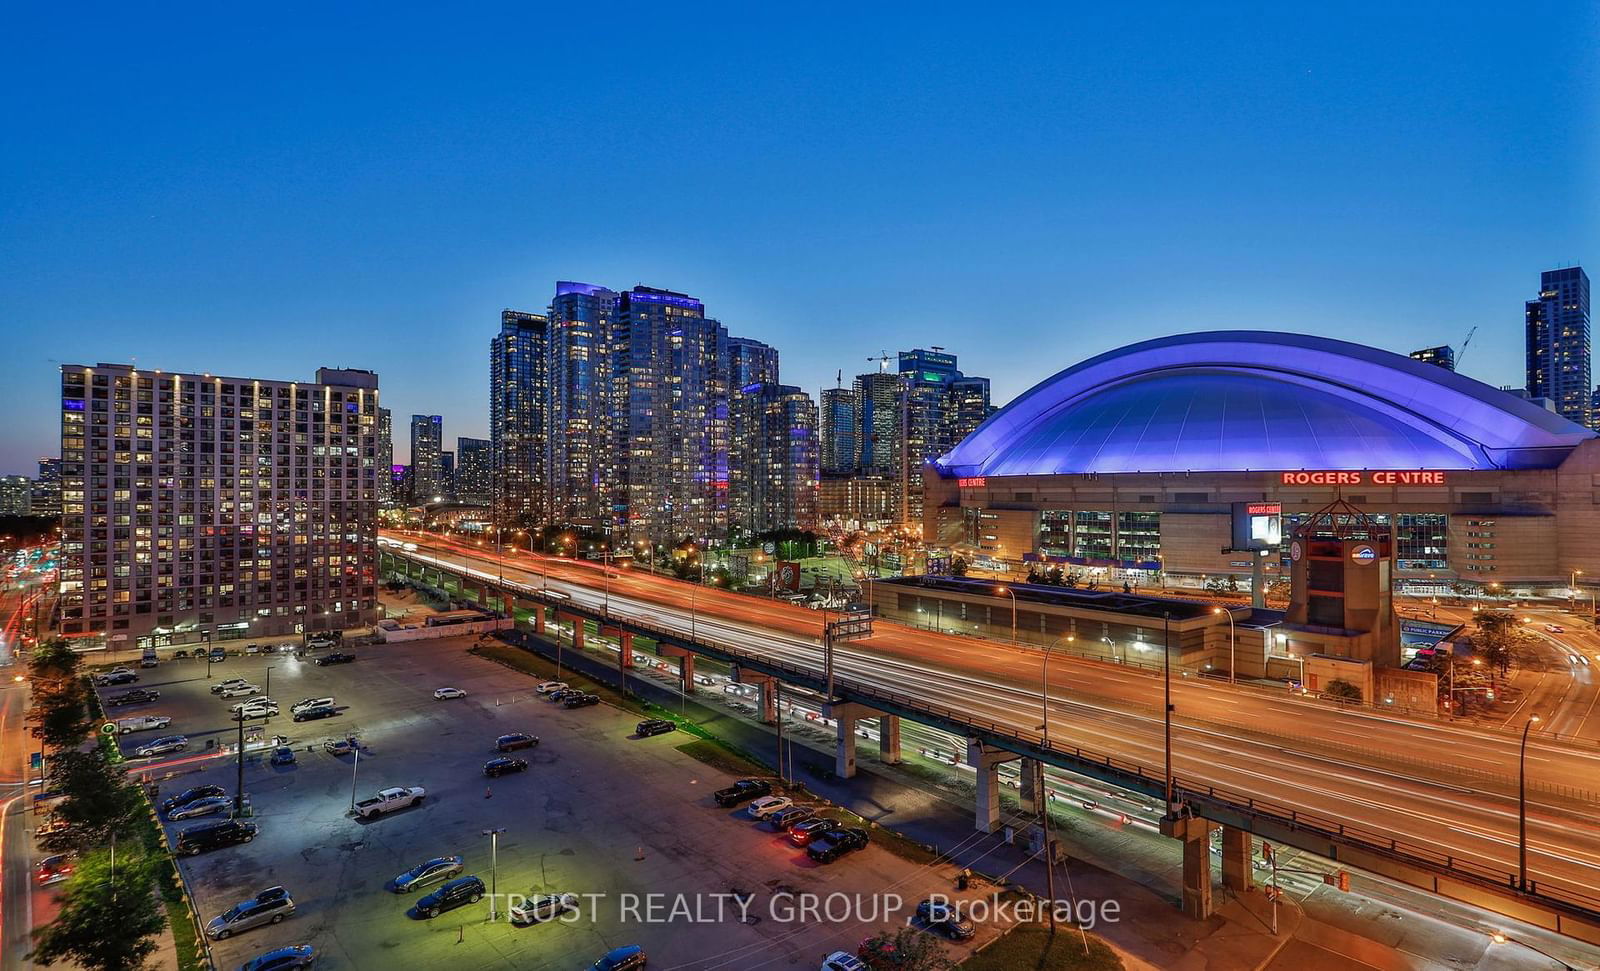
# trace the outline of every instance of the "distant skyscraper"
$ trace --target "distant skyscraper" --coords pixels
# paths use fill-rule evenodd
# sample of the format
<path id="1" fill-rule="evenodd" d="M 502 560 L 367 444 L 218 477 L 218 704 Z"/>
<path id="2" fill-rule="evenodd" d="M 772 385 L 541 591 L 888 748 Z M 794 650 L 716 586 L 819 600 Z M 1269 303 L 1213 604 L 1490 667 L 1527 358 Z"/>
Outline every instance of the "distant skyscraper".
<path id="1" fill-rule="evenodd" d="M 1590 281 L 1581 266 L 1542 272 L 1539 298 L 1525 302 L 1525 318 L 1527 391 L 1530 397 L 1551 399 L 1558 413 L 1580 424 L 1592 425 L 1591 398 L 1594 388 L 1591 379 L 1590 348 Z"/>
<path id="2" fill-rule="evenodd" d="M 491 440 L 462 437 L 458 437 L 456 453 L 455 495 L 458 502 L 472 504 L 490 504 L 493 499 L 493 444 Z"/>
<path id="3" fill-rule="evenodd" d="M 922 520 L 923 469 L 928 462 L 950 450 L 977 427 L 989 414 L 989 382 L 987 378 L 964 375 L 958 368 L 956 356 L 935 348 L 901 352 L 898 357 L 899 375 L 903 387 L 901 464 L 896 473 L 902 489 L 901 516 L 903 523 L 920 524 Z"/>
<path id="4" fill-rule="evenodd" d="M 413 415 L 411 421 L 411 457 L 413 498 L 418 504 L 430 502 L 444 497 L 447 490 L 442 474 L 440 457 L 443 437 L 441 416 Z"/>
<path id="5" fill-rule="evenodd" d="M 1432 364 L 1453 371 L 1455 370 L 1455 352 L 1449 344 L 1416 350 L 1408 354 L 1411 358 L 1420 362 Z"/>
<path id="6" fill-rule="evenodd" d="M 378 410 L 377 453 L 376 460 L 379 471 L 377 478 L 377 491 L 380 508 L 387 508 L 396 504 L 396 498 L 391 477 L 383 472 L 393 467 L 393 428 L 391 411 L 385 407 Z"/>
<path id="7" fill-rule="evenodd" d="M 319 368 L 313 381 L 296 382 L 144 370 L 125 365 L 62 366 L 60 400 L 63 515 L 62 632 L 70 638 L 99 635 L 126 648 L 208 643 L 344 629 L 376 620 L 376 439 L 379 378 L 370 371 Z M 138 504 L 132 527 L 121 522 L 124 488 Z"/>
<path id="8" fill-rule="evenodd" d="M 31 515 L 38 516 L 57 517 L 61 516 L 61 460 L 57 458 L 40 458 L 38 464 L 38 478 L 33 481 L 31 503 L 32 508 Z"/>
<path id="9" fill-rule="evenodd" d="M 459 501 L 456 490 L 456 469 L 454 452 L 444 449 L 440 453 L 439 460 L 440 480 L 442 488 L 442 495 L 452 501 Z"/>
<path id="10" fill-rule="evenodd" d="M 613 449 L 614 389 L 611 374 L 610 346 L 612 326 L 620 296 L 613 290 L 591 284 L 559 281 L 549 311 L 549 359 L 550 489 L 552 497 L 551 517 L 557 523 L 570 523 L 608 532 L 612 525 L 613 486 L 616 472 Z"/>
<path id="11" fill-rule="evenodd" d="M 812 529 L 816 526 L 819 451 L 817 407 L 809 395 L 797 387 L 758 382 L 735 391 L 730 404 L 731 427 L 729 507 L 732 529 L 746 535 L 784 528 Z"/>
<path id="12" fill-rule="evenodd" d="M 612 458 L 616 463 L 614 504 L 618 527 L 627 539 L 671 542 L 688 537 L 698 540 L 723 538 L 727 530 L 729 369 L 726 328 L 704 315 L 704 304 L 686 294 L 640 286 L 622 293 L 612 331 L 611 352 L 614 409 Z"/>
<path id="13" fill-rule="evenodd" d="M 821 391 L 820 426 L 821 472 L 829 474 L 852 474 L 859 465 L 860 455 L 857 440 L 858 407 L 855 389 L 835 387 Z"/>
<path id="14" fill-rule="evenodd" d="M 549 516 L 549 440 L 548 319 L 543 315 L 507 310 L 502 312 L 501 331 L 491 340 L 490 421 L 494 460 L 497 516 L 504 521 L 534 527 L 545 525 Z"/>
<path id="15" fill-rule="evenodd" d="M 730 387 L 735 390 L 757 383 L 777 384 L 779 378 L 779 354 L 777 349 L 762 342 L 747 338 L 729 337 L 728 342 Z"/>
<path id="16" fill-rule="evenodd" d="M 974 432 L 995 410 L 990 399 L 990 380 L 985 377 L 963 375 L 951 383 L 946 411 L 942 453 L 952 448 Z"/>
<path id="17" fill-rule="evenodd" d="M 410 465 L 395 464 L 390 467 L 390 473 L 389 477 L 391 502 L 394 506 L 407 506 L 412 504 Z"/>
<path id="18" fill-rule="evenodd" d="M 855 380 L 854 392 L 857 405 L 857 445 L 860 457 L 856 466 L 862 474 L 898 479 L 901 448 L 901 382 L 898 375 L 880 372 L 859 375 Z"/>
<path id="19" fill-rule="evenodd" d="M 27 516 L 32 514 L 32 481 L 25 476 L 17 475 L 0 477 L 0 515 L 9 516 Z"/>

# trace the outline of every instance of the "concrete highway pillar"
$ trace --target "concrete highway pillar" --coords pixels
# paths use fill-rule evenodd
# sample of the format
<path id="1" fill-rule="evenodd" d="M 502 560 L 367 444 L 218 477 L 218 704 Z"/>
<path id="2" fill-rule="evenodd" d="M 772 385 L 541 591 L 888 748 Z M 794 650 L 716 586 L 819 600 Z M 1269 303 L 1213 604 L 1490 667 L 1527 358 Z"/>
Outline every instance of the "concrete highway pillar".
<path id="1" fill-rule="evenodd" d="M 998 769 L 1001 763 L 1019 757 L 1011 753 L 987 747 L 979 739 L 968 738 L 966 760 L 976 771 L 977 783 L 975 821 L 975 830 L 992 833 L 1000 829 L 1000 783 Z"/>
<path id="2" fill-rule="evenodd" d="M 1216 825 L 1204 819 L 1192 817 L 1169 817 L 1161 820 L 1160 827 L 1162 834 L 1183 841 L 1182 907 L 1187 916 L 1197 920 L 1207 919 L 1213 912 L 1209 833 Z"/>
<path id="3" fill-rule="evenodd" d="M 682 689 L 685 694 L 691 694 L 695 692 L 694 671 L 694 657 L 692 653 L 685 652 L 680 661 L 680 675 L 682 682 Z"/>
<path id="4" fill-rule="evenodd" d="M 775 678 L 765 678 L 758 683 L 761 721 L 766 724 L 776 724 L 778 720 L 777 682 Z"/>
<path id="5" fill-rule="evenodd" d="M 1241 893 L 1250 891 L 1253 887 L 1252 862 L 1252 840 L 1250 832 L 1225 826 L 1222 830 L 1222 885 L 1230 890 Z"/>
<path id="6" fill-rule="evenodd" d="M 1019 762 L 1021 811 L 1026 814 L 1036 815 L 1041 812 L 1046 791 L 1043 782 L 1042 763 L 1034 759 L 1023 758 Z"/>
<path id="7" fill-rule="evenodd" d="M 883 714 L 878 717 L 880 761 L 885 764 L 895 765 L 902 763 L 900 720 L 899 716 Z"/>
<path id="8" fill-rule="evenodd" d="M 546 627 L 545 607 L 541 602 L 534 605 L 533 613 L 534 629 L 536 635 L 541 636 L 545 635 Z"/>
<path id="9" fill-rule="evenodd" d="M 633 634 L 628 631 L 619 631 L 618 635 L 619 643 L 619 666 L 624 669 L 630 669 L 634 667 L 633 650 Z"/>
<path id="10" fill-rule="evenodd" d="M 586 630 L 586 621 L 580 617 L 574 616 L 568 618 L 572 626 L 573 646 L 575 650 L 583 650 L 585 646 Z"/>
<path id="11" fill-rule="evenodd" d="M 856 771 L 856 714 L 852 706 L 838 705 L 834 707 L 833 716 L 836 721 L 836 758 L 835 773 L 840 778 L 853 778 Z"/>

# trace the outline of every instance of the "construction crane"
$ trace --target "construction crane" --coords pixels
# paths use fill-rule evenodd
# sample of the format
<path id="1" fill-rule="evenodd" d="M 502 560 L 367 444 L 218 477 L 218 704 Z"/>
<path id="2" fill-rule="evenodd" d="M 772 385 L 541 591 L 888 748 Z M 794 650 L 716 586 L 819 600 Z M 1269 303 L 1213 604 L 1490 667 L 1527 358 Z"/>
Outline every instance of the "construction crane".
<path id="1" fill-rule="evenodd" d="M 1475 324 L 1469 331 L 1461 346 L 1460 350 L 1455 357 L 1455 367 L 1459 371 L 1462 358 L 1463 358 L 1468 346 L 1479 327 Z"/>
<path id="2" fill-rule="evenodd" d="M 884 373 L 888 362 L 896 358 L 889 354 L 885 349 L 880 355 L 875 357 L 870 356 L 866 359 L 870 362 L 876 361 L 879 365 L 879 373 Z"/>

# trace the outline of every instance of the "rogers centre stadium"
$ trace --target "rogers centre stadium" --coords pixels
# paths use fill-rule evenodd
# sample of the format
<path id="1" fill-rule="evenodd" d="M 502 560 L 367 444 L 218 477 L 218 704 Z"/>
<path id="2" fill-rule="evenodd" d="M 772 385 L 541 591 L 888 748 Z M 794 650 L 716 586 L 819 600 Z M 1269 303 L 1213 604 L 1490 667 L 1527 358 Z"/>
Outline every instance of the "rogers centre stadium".
<path id="1" fill-rule="evenodd" d="M 1289 333 L 1228 331 L 1180 335 L 1138 343 L 1093 357 L 1047 378 L 1000 410 L 932 466 L 924 478 L 924 535 L 930 546 L 968 555 L 979 569 L 1015 572 L 1051 565 L 1115 583 L 1161 571 L 1172 580 L 1250 574 L 1249 554 L 1233 553 L 1235 504 L 1281 505 L 1283 547 L 1296 520 L 1341 497 L 1391 528 L 1398 576 L 1427 581 L 1566 587 L 1575 571 L 1600 577 L 1600 446 L 1595 433 L 1529 401 L 1440 367 L 1359 344 Z M 1281 557 L 1269 557 L 1268 569 L 1281 568 Z"/>

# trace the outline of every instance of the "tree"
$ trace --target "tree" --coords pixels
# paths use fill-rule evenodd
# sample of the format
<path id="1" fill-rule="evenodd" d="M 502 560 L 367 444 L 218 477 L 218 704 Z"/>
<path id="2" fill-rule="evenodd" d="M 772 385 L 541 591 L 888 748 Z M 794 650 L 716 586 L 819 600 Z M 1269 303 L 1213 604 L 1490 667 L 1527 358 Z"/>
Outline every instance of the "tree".
<path id="1" fill-rule="evenodd" d="M 1360 687 L 1350 682 L 1340 679 L 1335 679 L 1327 683 L 1324 693 L 1330 697 L 1340 700 L 1360 703 L 1363 699 L 1363 694 Z"/>
<path id="2" fill-rule="evenodd" d="M 65 641 L 57 639 L 45 643 L 35 650 L 28 661 L 32 700 L 28 717 L 33 726 L 31 733 L 52 748 L 75 748 L 86 740 L 91 730 L 85 690 L 79 675 L 80 656 L 67 646 Z"/>
<path id="3" fill-rule="evenodd" d="M 50 760 L 48 776 L 52 787 L 64 796 L 52 817 L 64 824 L 62 829 L 50 837 L 50 849 L 82 849 L 104 845 L 116 839 L 132 837 L 144 805 L 137 785 L 128 781 L 123 771 L 110 765 L 101 749 L 95 748 L 87 751 L 72 749 L 59 751 Z"/>
<path id="4" fill-rule="evenodd" d="M 165 926 L 165 915 L 153 889 L 153 879 L 161 862 L 139 850 L 115 853 L 100 850 L 81 856 L 71 877 L 59 887 L 60 909 L 54 920 L 37 932 L 31 958 L 45 965 L 67 960 L 89 971 L 137 971 L 157 948 L 152 938 Z"/>
<path id="5" fill-rule="evenodd" d="M 869 939 L 863 943 L 862 948 L 870 952 L 882 952 L 886 955 L 893 954 L 892 962 L 885 965 L 899 971 L 948 971 L 957 967 L 933 935 L 914 927 L 904 926 L 892 935 L 882 934 Z"/>
<path id="6" fill-rule="evenodd" d="M 954 577 L 964 577 L 968 574 L 969 566 L 968 561 L 963 557 L 958 555 L 952 558 L 949 568 L 950 575 Z"/>
<path id="7" fill-rule="evenodd" d="M 1472 639 L 1475 652 L 1491 670 L 1498 670 L 1503 678 L 1513 663 L 1522 663 L 1531 650 L 1536 638 L 1522 627 L 1516 615 L 1507 611 L 1487 611 L 1479 613 Z"/>

